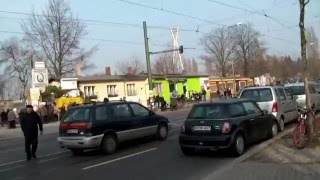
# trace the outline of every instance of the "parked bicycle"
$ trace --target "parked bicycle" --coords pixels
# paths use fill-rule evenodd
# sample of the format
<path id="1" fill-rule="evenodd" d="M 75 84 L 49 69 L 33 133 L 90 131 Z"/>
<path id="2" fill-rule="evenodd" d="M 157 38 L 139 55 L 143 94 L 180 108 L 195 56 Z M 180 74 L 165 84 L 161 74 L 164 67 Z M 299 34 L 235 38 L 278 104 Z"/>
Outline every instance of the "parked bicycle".
<path id="1" fill-rule="evenodd" d="M 307 120 L 309 115 L 310 115 L 312 119 L 314 132 L 317 137 L 320 133 L 319 128 L 319 123 L 317 119 L 316 121 L 315 114 L 316 110 L 312 108 L 313 109 L 307 108 L 298 108 L 299 112 L 299 123 L 297 127 L 295 129 L 293 135 L 293 143 L 296 148 L 301 149 L 302 149 L 307 146 L 310 141 L 311 137 L 309 137 L 308 128 L 308 124 Z"/>

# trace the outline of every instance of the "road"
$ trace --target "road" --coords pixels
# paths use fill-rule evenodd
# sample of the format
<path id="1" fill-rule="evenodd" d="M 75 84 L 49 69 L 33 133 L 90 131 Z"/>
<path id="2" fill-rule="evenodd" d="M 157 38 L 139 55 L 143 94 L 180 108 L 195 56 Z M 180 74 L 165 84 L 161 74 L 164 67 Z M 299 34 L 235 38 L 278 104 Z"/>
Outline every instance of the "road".
<path id="1" fill-rule="evenodd" d="M 115 155 L 104 155 L 98 151 L 90 151 L 80 156 L 73 156 L 68 150 L 59 148 L 56 142 L 58 133 L 45 134 L 39 138 L 38 160 L 26 162 L 25 158 L 23 138 L 16 138 L 0 142 L 0 174 L 1 180 L 36 179 L 75 179 L 79 180 L 84 179 L 88 179 L 92 180 L 97 179 L 125 180 L 129 179 L 134 180 L 177 180 L 200 179 L 231 162 L 234 158 L 222 153 L 208 153 L 192 157 L 185 157 L 180 151 L 178 144 L 178 138 L 180 127 L 187 115 L 187 111 L 178 111 L 174 112 L 165 112 L 164 115 L 168 117 L 173 126 L 166 141 L 160 142 L 148 138 L 137 141 L 124 144 Z"/>

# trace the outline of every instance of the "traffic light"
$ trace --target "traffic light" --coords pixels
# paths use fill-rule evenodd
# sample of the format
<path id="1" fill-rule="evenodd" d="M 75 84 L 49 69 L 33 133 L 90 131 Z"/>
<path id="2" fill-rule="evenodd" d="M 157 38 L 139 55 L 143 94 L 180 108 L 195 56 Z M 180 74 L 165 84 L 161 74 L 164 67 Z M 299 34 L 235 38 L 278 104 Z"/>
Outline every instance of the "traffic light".
<path id="1" fill-rule="evenodd" d="M 183 46 L 180 46 L 179 49 L 179 53 L 182 54 L 183 52 Z"/>

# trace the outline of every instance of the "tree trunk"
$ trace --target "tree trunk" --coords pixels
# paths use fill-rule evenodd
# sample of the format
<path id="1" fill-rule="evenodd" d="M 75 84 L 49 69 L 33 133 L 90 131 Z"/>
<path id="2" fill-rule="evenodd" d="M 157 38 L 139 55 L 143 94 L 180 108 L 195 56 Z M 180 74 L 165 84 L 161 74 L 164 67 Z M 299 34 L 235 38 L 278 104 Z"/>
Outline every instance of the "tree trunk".
<path id="1" fill-rule="evenodd" d="M 309 89 L 308 78 L 308 62 L 306 52 L 306 45 L 307 41 L 306 40 L 304 23 L 305 11 L 305 7 L 307 3 L 306 4 L 305 0 L 300 0 L 300 22 L 299 22 L 301 41 L 301 56 L 302 60 L 304 63 L 304 79 L 306 98 L 306 106 L 307 108 L 311 108 L 311 102 Z M 314 132 L 312 118 L 309 114 L 308 117 L 308 127 L 309 137 L 314 137 Z"/>

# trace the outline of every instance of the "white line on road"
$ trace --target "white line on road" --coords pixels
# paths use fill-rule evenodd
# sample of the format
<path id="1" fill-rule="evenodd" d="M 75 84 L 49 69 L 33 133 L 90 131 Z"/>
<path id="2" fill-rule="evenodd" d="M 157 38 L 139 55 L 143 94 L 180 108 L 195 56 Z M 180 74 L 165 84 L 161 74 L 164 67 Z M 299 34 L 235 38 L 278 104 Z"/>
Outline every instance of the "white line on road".
<path id="1" fill-rule="evenodd" d="M 114 162 L 121 160 L 126 159 L 130 157 L 136 156 L 141 154 L 156 150 L 158 148 L 154 148 L 150 149 L 136 153 L 129 155 L 118 158 L 108 161 L 101 163 L 86 167 L 82 168 L 82 170 L 86 170 L 96 167 L 103 165 L 104 165 Z"/>
<path id="2" fill-rule="evenodd" d="M 40 156 L 37 157 L 39 158 L 48 157 L 49 156 L 56 155 L 68 152 L 70 151 L 60 151 L 62 152 L 58 152 L 44 155 Z M 18 161 L 9 162 L 4 164 L 0 164 L 0 167 L 9 165 L 22 162 L 27 161 L 25 160 L 16 160 Z"/>

